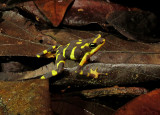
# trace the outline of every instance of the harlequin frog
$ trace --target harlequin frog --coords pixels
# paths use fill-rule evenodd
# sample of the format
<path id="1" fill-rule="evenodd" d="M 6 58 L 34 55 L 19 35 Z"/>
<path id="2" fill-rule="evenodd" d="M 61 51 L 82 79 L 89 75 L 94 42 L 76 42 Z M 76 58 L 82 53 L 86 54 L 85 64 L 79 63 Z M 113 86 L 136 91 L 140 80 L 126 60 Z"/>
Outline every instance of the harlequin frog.
<path id="1" fill-rule="evenodd" d="M 55 76 L 63 71 L 64 66 L 65 62 L 66 59 L 73 60 L 81 60 L 78 66 L 76 71 L 75 72 L 80 74 L 81 75 L 91 76 L 95 78 L 97 78 L 99 74 L 97 71 L 98 70 L 94 70 L 90 69 L 90 72 L 85 73 L 84 71 L 83 73 L 82 67 L 92 55 L 96 53 L 105 43 L 105 39 L 100 37 L 102 36 L 99 34 L 94 37 L 89 39 L 81 39 L 72 41 L 66 45 L 56 45 L 49 48 L 38 54 L 37 55 L 38 58 L 43 57 L 45 57 L 49 58 L 56 57 L 56 59 L 55 63 L 57 67 L 57 69 L 45 74 L 40 78 L 42 79 L 51 78 L 49 77 Z M 55 51 L 56 51 L 56 53 L 52 53 Z"/>

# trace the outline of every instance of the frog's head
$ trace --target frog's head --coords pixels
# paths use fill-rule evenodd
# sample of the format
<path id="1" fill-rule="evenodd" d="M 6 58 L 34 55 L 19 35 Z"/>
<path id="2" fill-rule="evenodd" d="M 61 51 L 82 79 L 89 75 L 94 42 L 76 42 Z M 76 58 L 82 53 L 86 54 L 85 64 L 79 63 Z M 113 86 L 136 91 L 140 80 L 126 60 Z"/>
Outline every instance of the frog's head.
<path id="1" fill-rule="evenodd" d="M 78 43 L 77 41 L 78 45 L 80 43 L 82 43 L 81 46 L 82 47 L 80 47 L 82 52 L 87 53 L 89 53 L 90 57 L 91 56 L 99 50 L 105 43 L 105 39 L 100 37 L 102 36 L 99 34 L 94 37 L 90 39 L 86 39 L 83 41 L 83 44 L 81 41 L 80 39 Z"/>
<path id="2" fill-rule="evenodd" d="M 98 51 L 105 43 L 105 39 L 100 36 L 102 35 L 99 34 L 97 35 L 93 38 L 92 39 L 91 41 L 93 41 L 89 43 L 89 46 L 91 50 L 90 53 L 90 55 L 92 55 Z"/>

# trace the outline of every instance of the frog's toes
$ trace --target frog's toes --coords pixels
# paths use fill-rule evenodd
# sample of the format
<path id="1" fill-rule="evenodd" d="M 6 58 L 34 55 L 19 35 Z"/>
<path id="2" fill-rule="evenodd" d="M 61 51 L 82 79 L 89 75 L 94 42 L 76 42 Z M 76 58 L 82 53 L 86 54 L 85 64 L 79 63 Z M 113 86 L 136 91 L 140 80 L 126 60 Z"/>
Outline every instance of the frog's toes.
<path id="1" fill-rule="evenodd" d="M 46 77 L 45 76 L 41 76 L 40 79 L 46 79 Z"/>
<path id="2" fill-rule="evenodd" d="M 98 77 L 100 73 L 97 72 L 97 67 L 95 70 L 91 69 L 90 70 L 90 76 L 93 76 L 94 78 L 98 78 Z"/>
<path id="3" fill-rule="evenodd" d="M 108 76 L 108 73 L 105 73 L 106 76 Z"/>
<path id="4" fill-rule="evenodd" d="M 37 54 L 37 56 L 36 54 L 37 58 L 40 58 L 41 56 Z"/>

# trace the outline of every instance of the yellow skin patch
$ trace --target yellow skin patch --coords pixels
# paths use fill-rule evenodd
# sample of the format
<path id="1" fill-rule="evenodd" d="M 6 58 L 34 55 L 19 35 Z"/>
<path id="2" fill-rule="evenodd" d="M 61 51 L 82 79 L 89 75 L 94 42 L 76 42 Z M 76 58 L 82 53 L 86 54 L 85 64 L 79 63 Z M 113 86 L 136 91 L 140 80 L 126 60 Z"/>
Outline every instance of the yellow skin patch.
<path id="1" fill-rule="evenodd" d="M 52 46 L 53 49 L 57 48 L 55 47 L 57 46 Z"/>
<path id="2" fill-rule="evenodd" d="M 68 47 L 70 44 L 71 43 L 67 44 L 67 47 L 63 49 L 63 57 L 65 57 L 65 52 Z"/>
<path id="3" fill-rule="evenodd" d="M 59 61 L 57 64 L 57 69 L 60 63 L 64 63 L 65 65 L 65 61 L 63 60 Z"/>
<path id="4" fill-rule="evenodd" d="M 90 75 L 90 73 L 87 73 L 87 77 L 91 76 Z"/>
<path id="5" fill-rule="evenodd" d="M 39 58 L 42 56 L 38 55 L 36 56 Z"/>
<path id="6" fill-rule="evenodd" d="M 50 52 L 49 51 L 46 55 L 46 57 L 50 58 L 54 58 L 55 56 L 55 54 L 53 54 Z"/>
<path id="7" fill-rule="evenodd" d="M 85 65 L 83 64 L 86 63 L 87 59 L 85 58 L 91 54 L 88 52 L 83 56 L 83 57 L 80 63 L 78 64 L 81 66 Z"/>
<path id="8" fill-rule="evenodd" d="M 46 50 L 44 50 L 43 53 L 45 54 L 49 51 Z"/>
<path id="9" fill-rule="evenodd" d="M 70 59 L 75 60 L 76 60 L 74 53 L 77 46 L 75 46 L 72 50 L 71 54 L 70 55 Z"/>
<path id="10" fill-rule="evenodd" d="M 60 53 L 56 55 L 56 59 L 57 61 L 59 54 L 60 56 Z"/>
<path id="11" fill-rule="evenodd" d="M 82 44 L 82 42 L 76 42 L 76 44 Z"/>
<path id="12" fill-rule="evenodd" d="M 86 45 L 81 46 L 81 49 L 85 48 L 83 47 L 88 47 L 89 45 L 89 43 L 84 44 Z"/>
<path id="13" fill-rule="evenodd" d="M 100 33 L 97 38 L 94 39 L 93 43 L 96 43 L 99 38 L 101 38 L 101 37 Z"/>
<path id="14" fill-rule="evenodd" d="M 43 75 L 40 79 L 46 79 Z"/>
<path id="15" fill-rule="evenodd" d="M 58 74 L 57 71 L 53 70 L 52 70 L 52 76 L 56 76 Z"/>
<path id="16" fill-rule="evenodd" d="M 82 75 L 83 75 L 83 70 L 81 70 L 79 74 Z"/>

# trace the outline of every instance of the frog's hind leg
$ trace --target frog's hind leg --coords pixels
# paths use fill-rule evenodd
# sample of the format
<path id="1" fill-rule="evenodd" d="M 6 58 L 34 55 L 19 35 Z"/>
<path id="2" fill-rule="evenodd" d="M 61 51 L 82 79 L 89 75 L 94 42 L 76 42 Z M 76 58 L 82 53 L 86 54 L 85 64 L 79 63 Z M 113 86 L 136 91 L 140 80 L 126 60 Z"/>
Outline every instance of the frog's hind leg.
<path id="1" fill-rule="evenodd" d="M 50 57 L 55 57 L 54 52 L 56 52 L 56 50 L 57 46 L 55 45 L 48 48 L 49 49 L 44 50 L 36 55 L 38 58 L 43 57 L 52 58 Z"/>
<path id="2" fill-rule="evenodd" d="M 41 77 L 41 79 L 45 79 L 50 78 L 57 75 L 58 74 L 59 74 L 63 71 L 65 62 L 63 55 L 64 54 L 59 54 L 56 58 L 56 62 L 55 62 L 57 69 L 56 70 L 52 70 L 52 71 L 47 73 Z"/>

